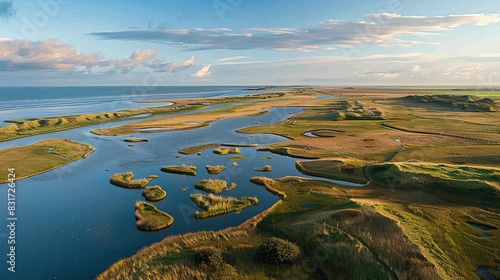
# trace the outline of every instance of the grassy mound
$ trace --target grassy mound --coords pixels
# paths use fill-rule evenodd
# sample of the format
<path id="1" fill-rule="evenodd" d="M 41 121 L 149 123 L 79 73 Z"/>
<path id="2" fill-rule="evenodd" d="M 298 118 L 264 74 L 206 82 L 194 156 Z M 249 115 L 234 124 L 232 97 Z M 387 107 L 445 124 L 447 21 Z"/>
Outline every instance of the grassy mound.
<path id="1" fill-rule="evenodd" d="M 227 182 L 223 180 L 215 179 L 217 180 L 209 179 L 204 179 L 195 184 L 195 188 L 201 190 L 203 190 L 210 193 L 222 193 L 222 192 L 227 186 Z"/>
<path id="2" fill-rule="evenodd" d="M 240 211 L 245 208 L 254 205 L 258 204 L 259 200 L 255 197 L 243 197 L 242 199 L 238 199 L 231 197 L 225 197 L 215 196 L 211 194 L 207 195 L 199 194 L 191 194 L 190 197 L 191 199 L 196 205 L 204 210 L 203 212 L 195 212 L 194 216 L 198 219 L 201 219 L 223 214 L 229 213 L 235 211 Z"/>
<path id="3" fill-rule="evenodd" d="M 240 153 L 240 149 L 236 147 L 232 147 L 228 148 L 218 148 L 213 150 L 213 153 L 221 155 L 232 154 L 238 154 Z"/>
<path id="4" fill-rule="evenodd" d="M 196 174 L 197 167 L 195 166 L 188 166 L 184 165 L 178 166 L 171 165 L 173 166 L 165 166 L 161 168 L 161 171 L 169 173 L 182 174 L 186 175 L 190 175 L 195 176 Z"/>
<path id="5" fill-rule="evenodd" d="M 184 154 L 195 154 L 203 151 L 204 150 L 215 147 L 218 147 L 222 144 L 218 143 L 212 143 L 210 144 L 201 145 L 197 146 L 187 147 L 180 150 L 179 149 L 179 153 Z"/>
<path id="6" fill-rule="evenodd" d="M 171 226 L 174 221 L 173 217 L 166 213 L 159 210 L 154 206 L 145 202 L 138 201 L 135 205 L 135 210 L 136 208 L 135 214 L 137 221 L 137 228 L 141 230 L 149 231 L 153 231 L 163 229 L 167 227 Z"/>
<path id="7" fill-rule="evenodd" d="M 413 95 L 409 96 L 403 97 L 399 99 L 407 102 L 441 107 L 453 110 L 457 110 L 473 112 L 494 112 L 498 111 L 498 108 L 493 100 L 489 98 L 481 98 L 476 96 L 466 95 Z"/>
<path id="8" fill-rule="evenodd" d="M 165 190 L 164 190 L 159 186 L 153 186 L 149 187 L 146 187 L 143 192 L 142 195 L 146 200 L 151 201 L 159 201 L 165 198 L 167 194 Z"/>
<path id="9" fill-rule="evenodd" d="M 218 165 L 214 166 L 208 165 L 206 167 L 208 173 L 211 174 L 218 174 L 226 169 L 227 168 L 223 165 Z"/>
<path id="10" fill-rule="evenodd" d="M 354 166 L 355 165 L 345 164 L 344 162 L 336 160 L 313 160 L 309 161 L 296 161 L 295 166 L 301 173 L 309 175 L 351 182 L 356 183 L 364 184 L 368 183 L 364 177 L 363 168 Z"/>
<path id="11" fill-rule="evenodd" d="M 116 186 L 123 187 L 123 188 L 138 189 L 143 188 L 153 179 L 149 177 L 148 178 L 136 179 L 134 181 L 134 175 L 131 171 L 126 173 L 117 173 L 110 177 L 110 183 Z"/>

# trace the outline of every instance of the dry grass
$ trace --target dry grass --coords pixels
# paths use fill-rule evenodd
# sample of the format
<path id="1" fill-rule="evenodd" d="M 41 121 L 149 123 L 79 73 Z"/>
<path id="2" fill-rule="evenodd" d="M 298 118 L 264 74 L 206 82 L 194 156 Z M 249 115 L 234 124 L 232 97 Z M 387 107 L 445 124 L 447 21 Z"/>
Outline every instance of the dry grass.
<path id="1" fill-rule="evenodd" d="M 200 190 L 204 190 L 205 192 L 214 193 L 219 194 L 217 193 L 222 193 L 222 192 L 227 186 L 227 182 L 224 180 L 215 179 L 208 178 L 210 179 L 204 179 L 200 181 L 195 184 L 195 188 Z"/>
<path id="2" fill-rule="evenodd" d="M 165 190 L 164 190 L 159 186 L 152 186 L 150 187 L 146 187 L 143 192 L 142 195 L 147 201 L 159 201 L 165 198 L 167 194 Z"/>
<path id="3" fill-rule="evenodd" d="M 153 178 L 147 177 L 149 178 L 133 179 L 135 175 L 131 172 L 126 172 L 128 173 L 117 173 L 111 176 L 110 179 L 110 183 L 116 186 L 133 189 L 140 189 L 145 187 Z"/>

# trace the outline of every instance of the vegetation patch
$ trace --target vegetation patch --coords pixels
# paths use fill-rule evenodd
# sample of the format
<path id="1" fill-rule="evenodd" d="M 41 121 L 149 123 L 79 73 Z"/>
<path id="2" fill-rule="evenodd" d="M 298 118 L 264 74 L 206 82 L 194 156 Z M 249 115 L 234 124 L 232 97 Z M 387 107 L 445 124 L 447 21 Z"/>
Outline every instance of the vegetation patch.
<path id="1" fill-rule="evenodd" d="M 214 166 L 208 165 L 206 167 L 208 173 L 211 174 L 218 174 L 226 169 L 227 168 L 223 165 L 218 165 Z"/>
<path id="2" fill-rule="evenodd" d="M 223 148 L 218 148 L 213 150 L 213 153 L 220 155 L 233 154 L 238 154 L 240 153 L 240 149 L 236 147 L 231 147 L 227 148 L 221 147 Z"/>
<path id="3" fill-rule="evenodd" d="M 110 183 L 116 186 L 133 189 L 140 189 L 145 187 L 152 179 L 152 178 L 133 179 L 135 175 L 131 172 L 126 172 L 128 173 L 117 173 L 110 177 Z"/>
<path id="4" fill-rule="evenodd" d="M 0 184 L 8 181 L 8 168 L 15 168 L 16 177 L 15 180 L 19 180 L 46 172 L 84 158 L 95 150 L 92 146 L 62 138 L 44 140 L 27 146 L 18 146 L 0 150 L 1 157 L 0 164 Z"/>
<path id="5" fill-rule="evenodd" d="M 173 217 L 166 213 L 157 209 L 155 206 L 145 202 L 139 201 L 135 203 L 135 214 L 137 222 L 137 228 L 141 230 L 150 231 L 154 231 L 163 229 L 168 227 L 172 225 L 174 221 Z"/>
<path id="6" fill-rule="evenodd" d="M 214 179 L 216 180 L 209 178 L 211 179 L 204 179 L 195 184 L 195 188 L 201 190 L 203 190 L 210 193 L 222 193 L 222 192 L 227 186 L 227 182 L 224 180 Z"/>
<path id="7" fill-rule="evenodd" d="M 147 201 L 159 201 L 165 198 L 167 194 L 165 190 L 164 190 L 159 186 L 152 186 L 150 187 L 146 187 L 143 192 L 142 195 Z"/>
<path id="8" fill-rule="evenodd" d="M 150 140 L 146 138 L 126 138 L 128 139 L 124 139 L 123 141 L 128 142 L 147 142 Z"/>
<path id="9" fill-rule="evenodd" d="M 182 164 L 184 165 L 178 166 L 173 165 L 169 166 L 165 166 L 161 168 L 161 171 L 169 173 L 181 174 L 195 176 L 196 174 L 197 167 L 195 166 L 189 166 Z"/>
<path id="10" fill-rule="evenodd" d="M 211 194 L 207 195 L 199 194 L 191 194 L 190 197 L 193 202 L 199 207 L 205 211 L 200 212 L 196 211 L 194 215 L 196 219 L 201 219 L 223 214 L 229 213 L 235 211 L 240 211 L 247 207 L 258 204 L 259 200 L 255 197 L 245 197 L 238 199 L 231 197 L 226 197 L 216 196 Z"/>
<path id="11" fill-rule="evenodd" d="M 272 264 L 288 264 L 296 262 L 300 258 L 301 252 L 300 248 L 297 244 L 284 240 L 280 238 L 272 237 L 267 240 L 262 244 L 259 247 L 257 251 L 257 259 L 265 263 Z"/>

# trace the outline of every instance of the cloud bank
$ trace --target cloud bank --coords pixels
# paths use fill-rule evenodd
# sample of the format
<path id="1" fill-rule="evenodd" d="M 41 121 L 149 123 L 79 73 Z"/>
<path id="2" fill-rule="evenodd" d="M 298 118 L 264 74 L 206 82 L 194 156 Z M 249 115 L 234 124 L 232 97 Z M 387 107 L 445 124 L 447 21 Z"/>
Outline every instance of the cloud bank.
<path id="1" fill-rule="evenodd" d="M 253 28 L 234 33 L 231 29 L 225 28 L 203 29 L 199 28 L 187 29 L 145 30 L 132 30 L 112 32 L 102 32 L 89 34 L 102 39 L 144 41 L 169 44 L 180 47 L 186 50 L 202 50 L 225 49 L 233 50 L 264 49 L 306 51 L 339 47 L 350 47 L 360 44 L 383 46 L 403 46 L 407 47 L 422 44 L 436 44 L 428 39 L 440 35 L 440 32 L 445 32 L 458 27 L 466 25 L 485 26 L 500 22 L 500 14 L 472 14 L 441 16 L 407 16 L 391 13 L 367 14 L 362 20 L 354 21 L 330 20 L 324 21 L 314 26 L 302 28 Z"/>

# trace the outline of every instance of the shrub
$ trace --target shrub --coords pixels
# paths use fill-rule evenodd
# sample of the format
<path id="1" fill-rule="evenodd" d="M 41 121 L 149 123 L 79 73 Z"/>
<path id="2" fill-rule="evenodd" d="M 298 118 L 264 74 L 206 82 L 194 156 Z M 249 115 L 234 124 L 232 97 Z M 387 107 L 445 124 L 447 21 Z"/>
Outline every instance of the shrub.
<path id="1" fill-rule="evenodd" d="M 199 265 L 207 265 L 207 266 L 216 268 L 221 266 L 224 262 L 222 254 L 220 250 L 213 248 L 205 248 L 207 249 L 202 249 L 195 252 L 194 259 L 195 263 Z"/>
<path id="2" fill-rule="evenodd" d="M 257 251 L 257 256 L 262 262 L 270 264 L 285 264 L 294 263 L 300 256 L 301 252 L 299 246 L 291 242 L 278 238 L 272 237 L 260 245 Z"/>

